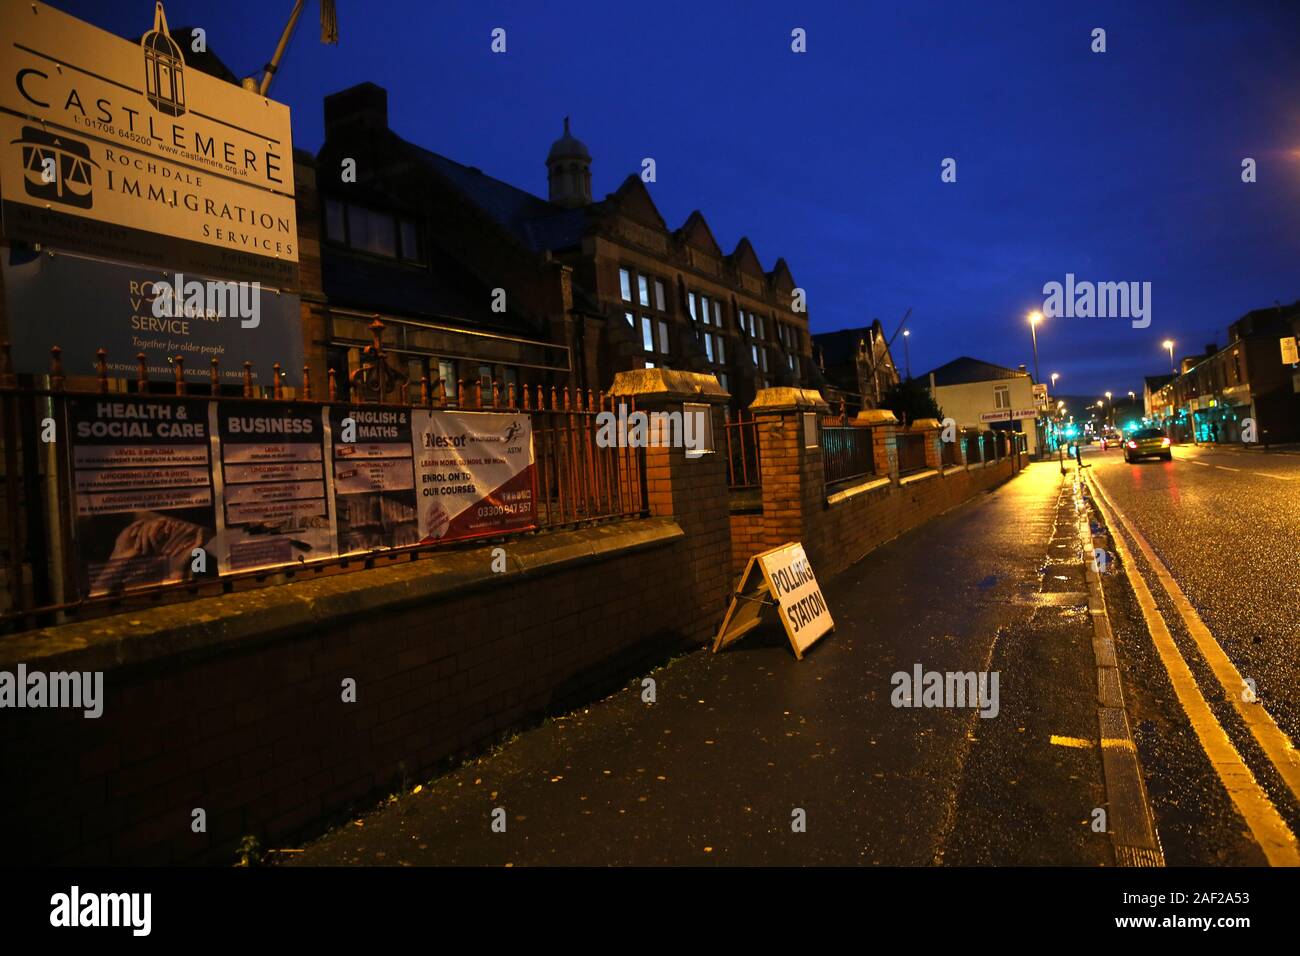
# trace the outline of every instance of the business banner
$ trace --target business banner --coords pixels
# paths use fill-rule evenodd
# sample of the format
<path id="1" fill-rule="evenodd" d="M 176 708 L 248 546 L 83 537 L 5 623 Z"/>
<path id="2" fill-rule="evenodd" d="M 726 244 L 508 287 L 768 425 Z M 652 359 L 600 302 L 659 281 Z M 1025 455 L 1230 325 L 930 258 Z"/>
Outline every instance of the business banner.
<path id="1" fill-rule="evenodd" d="M 225 573 L 333 557 L 337 553 L 326 486 L 324 424 L 321 405 L 301 403 L 237 401 L 211 403 L 210 416 L 212 431 L 219 439 L 221 467 L 215 483 L 222 506 L 218 512 L 218 567 Z"/>
<path id="2" fill-rule="evenodd" d="M 298 255 L 289 108 L 184 64 L 185 51 L 171 37 L 159 4 L 153 26 L 138 45 L 33 0 L 0 0 L 4 37 L 0 45 L 0 188 L 5 236 L 104 257 L 296 289 Z"/>
<path id="3" fill-rule="evenodd" d="M 411 409 L 370 406 L 344 407 L 328 409 L 333 460 L 333 478 L 339 554 L 408 546 L 419 542 L 413 461 Z"/>
<path id="4" fill-rule="evenodd" d="M 72 477 L 77 561 L 82 592 L 92 596 L 121 593 L 132 588 L 177 582 L 216 572 L 207 562 L 217 530 L 211 474 L 208 405 L 201 400 L 135 398 L 104 396 L 67 398 L 70 473 Z"/>
<path id="5" fill-rule="evenodd" d="M 452 540 L 524 530 L 536 526 L 535 471 L 530 417 L 523 413 L 491 413 L 413 410 L 412 418 L 416 484 L 418 491 L 418 528 L 421 542 Z"/>
<path id="6" fill-rule="evenodd" d="M 258 359 L 252 370 L 254 385 L 270 377 L 273 362 L 293 371 L 304 365 L 299 296 L 267 289 L 242 289 L 251 319 L 226 309 L 155 316 L 153 305 L 161 287 L 175 287 L 176 275 L 155 269 L 61 253 L 37 252 L 11 247 L 0 250 L 0 260 L 9 325 L 14 370 L 38 374 L 49 372 L 51 345 L 60 344 L 65 372 L 70 375 L 96 375 L 96 348 L 107 350 L 108 377 L 135 380 L 138 374 L 137 353 L 145 352 L 148 375 L 153 380 L 174 381 L 173 357 L 183 356 L 186 380 L 209 383 L 211 358 L 218 358 L 220 380 L 230 385 L 243 383 L 243 360 Z M 185 285 L 205 278 L 193 275 L 182 278 Z"/>

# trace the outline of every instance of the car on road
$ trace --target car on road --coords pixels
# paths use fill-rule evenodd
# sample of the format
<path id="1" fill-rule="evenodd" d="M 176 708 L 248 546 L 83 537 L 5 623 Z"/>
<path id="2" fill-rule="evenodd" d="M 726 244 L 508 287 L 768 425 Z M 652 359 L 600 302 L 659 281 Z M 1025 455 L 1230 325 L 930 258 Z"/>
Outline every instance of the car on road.
<path id="1" fill-rule="evenodd" d="M 1129 432 L 1123 444 L 1125 461 L 1131 463 L 1145 457 L 1158 457 L 1166 461 L 1172 460 L 1171 441 L 1160 428 L 1146 427 Z"/>

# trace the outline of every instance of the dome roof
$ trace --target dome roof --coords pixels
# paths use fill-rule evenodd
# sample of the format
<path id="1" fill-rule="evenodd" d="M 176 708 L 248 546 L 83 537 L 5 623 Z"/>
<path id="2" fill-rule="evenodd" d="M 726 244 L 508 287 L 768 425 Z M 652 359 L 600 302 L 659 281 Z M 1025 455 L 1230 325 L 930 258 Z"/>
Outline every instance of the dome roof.
<path id="1" fill-rule="evenodd" d="M 565 117 L 563 135 L 553 143 L 548 154 L 547 163 L 561 159 L 579 159 L 590 162 L 591 156 L 587 147 L 579 140 L 572 135 L 569 128 L 569 118 Z"/>

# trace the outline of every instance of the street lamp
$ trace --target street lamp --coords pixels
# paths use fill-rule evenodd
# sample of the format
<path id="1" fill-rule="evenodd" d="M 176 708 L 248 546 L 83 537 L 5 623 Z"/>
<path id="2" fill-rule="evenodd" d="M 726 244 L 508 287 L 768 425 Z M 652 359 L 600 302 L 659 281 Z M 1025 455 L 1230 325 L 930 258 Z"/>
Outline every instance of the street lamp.
<path id="1" fill-rule="evenodd" d="M 1030 313 L 1028 317 L 1031 327 L 1031 335 L 1033 344 L 1034 366 L 1034 378 L 1035 382 L 1040 381 L 1039 374 L 1038 357 L 1036 339 L 1036 325 L 1044 319 L 1041 312 L 1035 311 Z"/>
<path id="2" fill-rule="evenodd" d="M 1175 343 L 1170 339 L 1166 339 L 1162 344 L 1164 348 L 1168 351 L 1170 360 L 1171 373 L 1176 373 L 1174 362 L 1174 356 L 1173 351 Z"/>
<path id="3" fill-rule="evenodd" d="M 903 332 L 905 352 L 906 372 L 908 380 L 911 380 L 910 365 L 910 351 L 908 347 L 908 340 L 910 336 L 910 330 L 905 328 Z"/>
<path id="4" fill-rule="evenodd" d="M 1112 392 L 1106 391 L 1104 394 L 1109 407 L 1108 411 L 1107 420 L 1108 425 L 1113 426 L 1113 403 Z"/>
<path id="5" fill-rule="evenodd" d="M 1050 378 L 1053 391 L 1054 391 L 1057 379 L 1060 377 L 1060 373 L 1051 373 Z"/>

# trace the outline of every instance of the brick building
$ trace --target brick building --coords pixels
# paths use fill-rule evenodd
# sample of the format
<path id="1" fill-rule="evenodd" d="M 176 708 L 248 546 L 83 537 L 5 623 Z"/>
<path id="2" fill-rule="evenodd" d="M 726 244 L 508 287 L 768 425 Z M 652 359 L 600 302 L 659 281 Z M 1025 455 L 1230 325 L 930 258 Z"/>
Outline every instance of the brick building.
<path id="1" fill-rule="evenodd" d="M 823 391 L 834 405 L 842 398 L 849 410 L 877 408 L 888 390 L 899 383 L 900 375 L 892 356 L 884 329 L 879 320 L 874 320 L 870 326 L 817 334 L 813 338 L 816 359 L 825 383 Z"/>
<path id="2" fill-rule="evenodd" d="M 698 210 L 674 231 L 667 226 L 638 176 L 630 175 L 604 200 L 592 201 L 590 151 L 566 128 L 547 153 L 548 195 L 545 199 L 404 140 L 388 127 L 386 91 L 368 82 L 326 98 L 326 140 L 317 157 L 323 221 L 323 285 L 332 316 L 322 341 L 331 364 L 356 363 L 359 324 L 336 304 L 362 314 L 385 310 L 411 330 L 403 346 L 413 374 L 488 374 L 599 389 L 608 388 L 617 371 L 656 367 L 713 373 L 737 405 L 749 403 L 758 388 L 814 381 L 807 313 L 795 310 L 796 284 L 783 258 L 766 271 L 747 238 L 724 254 Z M 356 182 L 342 180 L 347 159 L 355 160 Z M 504 290 L 505 312 L 492 311 L 496 289 Z M 436 337 L 423 334 L 430 323 L 443 326 Z"/>
<path id="3" fill-rule="evenodd" d="M 1300 321 L 1300 303 L 1250 311 L 1229 326 L 1229 343 L 1225 347 L 1207 346 L 1204 354 L 1183 359 L 1180 374 L 1155 392 L 1151 403 L 1161 422 L 1176 440 L 1210 441 L 1241 442 L 1245 420 L 1254 420 L 1257 440 L 1262 443 L 1300 440 L 1300 395 L 1296 369 L 1281 362 L 1279 339 L 1295 334 L 1296 323 Z"/>

